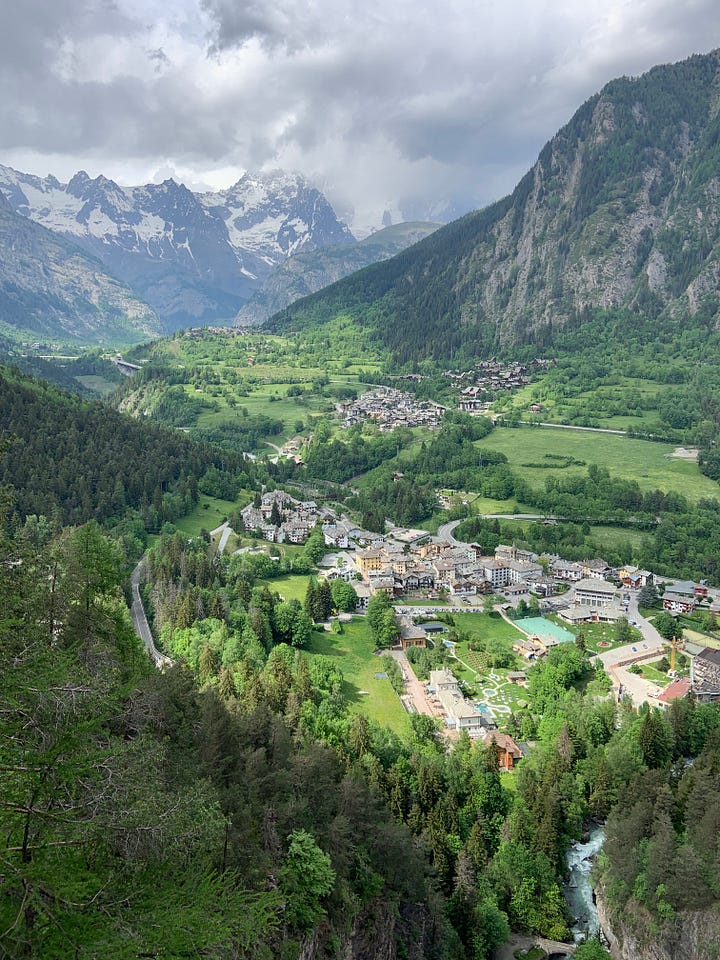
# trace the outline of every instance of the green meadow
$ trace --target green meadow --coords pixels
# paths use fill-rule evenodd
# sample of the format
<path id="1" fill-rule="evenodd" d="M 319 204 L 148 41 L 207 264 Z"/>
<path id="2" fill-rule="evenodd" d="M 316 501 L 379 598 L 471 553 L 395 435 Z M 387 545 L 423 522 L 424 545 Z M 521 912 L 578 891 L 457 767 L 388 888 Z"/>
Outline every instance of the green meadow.
<path id="1" fill-rule="evenodd" d="M 362 713 L 381 724 L 386 725 L 400 735 L 407 735 L 410 730 L 410 719 L 387 678 L 377 678 L 376 673 L 383 672 L 380 658 L 373 655 L 375 646 L 368 626 L 363 618 L 354 618 L 349 624 L 343 624 L 343 634 L 314 630 L 307 654 L 311 657 L 320 655 L 332 658 L 341 669 L 344 677 L 343 691 L 352 713 Z"/>
<path id="2" fill-rule="evenodd" d="M 717 497 L 720 492 L 717 483 L 702 475 L 696 463 L 671 456 L 676 445 L 630 438 L 619 435 L 556 427 L 523 426 L 518 428 L 498 427 L 487 437 L 476 443 L 480 447 L 505 453 L 511 467 L 534 487 L 541 487 L 548 477 L 564 477 L 584 474 L 591 463 L 608 468 L 613 475 L 637 481 L 642 490 L 658 489 L 678 492 L 693 500 L 709 497 Z M 585 463 L 561 466 L 546 457 L 547 453 L 565 456 Z"/>

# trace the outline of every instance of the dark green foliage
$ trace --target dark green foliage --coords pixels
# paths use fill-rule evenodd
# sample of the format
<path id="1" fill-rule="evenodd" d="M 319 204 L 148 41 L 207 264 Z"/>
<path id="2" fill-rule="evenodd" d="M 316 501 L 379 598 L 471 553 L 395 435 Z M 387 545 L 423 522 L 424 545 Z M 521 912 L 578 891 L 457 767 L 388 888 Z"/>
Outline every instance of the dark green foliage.
<path id="1" fill-rule="evenodd" d="M 357 431 L 349 433 L 348 443 L 337 439 L 330 442 L 319 440 L 312 442 L 304 455 L 304 461 L 307 472 L 310 476 L 335 482 L 343 482 L 358 474 L 364 473 L 396 455 L 398 449 L 406 445 L 412 438 L 412 434 L 407 430 L 398 430 L 373 437 L 365 437 Z"/>
<path id="2" fill-rule="evenodd" d="M 193 427 L 189 435 L 197 440 L 213 444 L 233 451 L 250 451 L 261 445 L 265 437 L 280 434 L 284 427 L 283 422 L 263 415 L 257 415 L 244 417 L 238 421 L 222 422 L 212 427 Z"/>
<path id="3" fill-rule="evenodd" d="M 358 601 L 358 596 L 353 586 L 341 579 L 337 579 L 331 582 L 331 591 L 334 607 L 341 612 L 352 612 L 356 609 Z"/>
<path id="4" fill-rule="evenodd" d="M 379 648 L 391 646 L 397 637 L 397 626 L 395 621 L 394 612 L 391 601 L 385 592 L 381 591 L 373 596 L 368 603 L 367 616 L 367 621 L 371 629 L 374 641 Z"/>
<path id="5" fill-rule="evenodd" d="M 669 613 L 665 612 L 661 612 L 653 617 L 653 624 L 655 628 L 665 639 L 670 640 L 682 633 L 678 625 L 676 618 Z"/>
<path id="6" fill-rule="evenodd" d="M 611 956 L 600 941 L 598 937 L 593 939 L 579 945 L 576 950 L 574 955 L 577 960 L 611 960 Z"/>
<path id="7" fill-rule="evenodd" d="M 5 370 L 0 371 L 0 420 L 4 437 L 14 440 L 9 454 L 0 463 L 0 481 L 14 485 L 15 509 L 22 519 L 28 514 L 45 515 L 57 523 L 80 523 L 92 518 L 102 521 L 123 518 L 130 508 L 140 512 L 146 526 L 158 528 L 164 520 L 174 519 L 190 510 L 197 495 L 197 478 L 221 463 L 220 451 L 194 442 L 180 434 L 135 421 L 104 406 L 88 403 L 48 385 Z M 239 459 L 232 466 L 248 471 L 252 466 Z M 224 456 L 226 470 L 231 465 L 228 455 Z"/>
<path id="8" fill-rule="evenodd" d="M 169 386 L 163 391 L 159 400 L 155 406 L 152 413 L 153 419 L 167 426 L 181 427 L 193 425 L 202 411 L 205 405 L 202 401 L 191 396 L 179 385 Z"/>
<path id="9" fill-rule="evenodd" d="M 436 507 L 436 498 L 433 487 L 426 485 L 419 486 L 407 479 L 394 480 L 387 477 L 348 501 L 348 505 L 361 512 L 363 527 L 369 530 L 384 533 L 386 517 L 402 525 L 410 525 L 420 522 L 430 516 Z"/>

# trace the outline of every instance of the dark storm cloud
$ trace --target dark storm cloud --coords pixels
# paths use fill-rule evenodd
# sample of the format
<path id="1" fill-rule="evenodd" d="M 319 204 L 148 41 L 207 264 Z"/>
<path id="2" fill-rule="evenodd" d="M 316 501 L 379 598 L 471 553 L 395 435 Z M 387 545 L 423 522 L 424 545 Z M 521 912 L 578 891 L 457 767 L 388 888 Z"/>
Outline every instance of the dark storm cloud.
<path id="1" fill-rule="evenodd" d="M 22 4 L 7 5 L 0 39 L 0 161 L 52 169 L 43 157 L 61 158 L 63 168 L 85 166 L 92 157 L 96 171 L 124 179 L 150 178 L 155 170 L 172 166 L 196 180 L 239 176 L 244 168 L 268 165 L 297 169 L 319 179 L 335 200 L 375 221 L 386 205 L 417 212 L 423 204 L 457 210 L 488 202 L 511 188 L 545 142 L 587 97 L 616 75 L 638 73 L 653 65 L 707 50 L 720 43 L 718 1 L 618 0 L 519 0 L 501 5 L 490 0 L 367 0 L 361 5 L 352 0 L 172 0 L 53 0 L 27 0 Z"/>

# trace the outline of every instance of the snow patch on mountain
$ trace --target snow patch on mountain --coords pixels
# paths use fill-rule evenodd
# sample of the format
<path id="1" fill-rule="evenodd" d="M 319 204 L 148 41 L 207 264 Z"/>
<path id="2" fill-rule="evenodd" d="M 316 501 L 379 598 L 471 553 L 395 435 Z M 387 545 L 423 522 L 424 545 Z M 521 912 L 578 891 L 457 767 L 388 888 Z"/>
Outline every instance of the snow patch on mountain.
<path id="1" fill-rule="evenodd" d="M 227 190 L 197 194 L 171 179 L 159 183 L 125 188 L 103 176 L 91 178 L 81 170 L 65 185 L 52 176 L 41 178 L 0 165 L 0 188 L 15 211 L 49 229 L 70 238 L 103 261 L 105 266 L 146 298 L 170 328 L 185 324 L 230 320 L 259 284 L 277 265 L 297 252 L 356 241 L 345 224 L 341 223 L 324 195 L 297 174 L 275 173 L 267 175 L 247 174 Z"/>

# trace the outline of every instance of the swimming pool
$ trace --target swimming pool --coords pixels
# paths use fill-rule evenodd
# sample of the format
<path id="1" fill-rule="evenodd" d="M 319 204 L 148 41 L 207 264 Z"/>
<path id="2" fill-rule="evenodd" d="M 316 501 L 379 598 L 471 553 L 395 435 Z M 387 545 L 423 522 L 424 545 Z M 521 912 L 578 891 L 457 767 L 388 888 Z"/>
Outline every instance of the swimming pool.
<path id="1" fill-rule="evenodd" d="M 572 642 L 575 640 L 575 636 L 570 632 L 543 617 L 521 618 L 515 622 L 518 627 L 526 633 L 540 637 L 551 637 L 561 643 Z"/>

